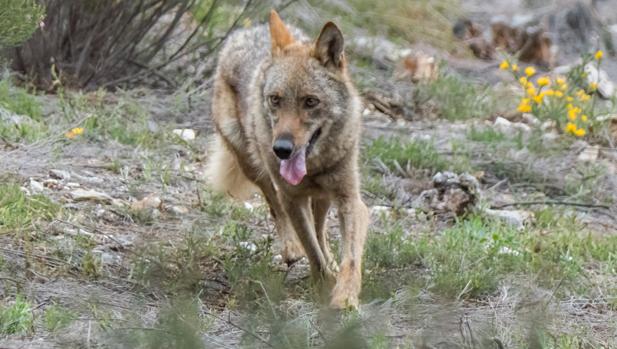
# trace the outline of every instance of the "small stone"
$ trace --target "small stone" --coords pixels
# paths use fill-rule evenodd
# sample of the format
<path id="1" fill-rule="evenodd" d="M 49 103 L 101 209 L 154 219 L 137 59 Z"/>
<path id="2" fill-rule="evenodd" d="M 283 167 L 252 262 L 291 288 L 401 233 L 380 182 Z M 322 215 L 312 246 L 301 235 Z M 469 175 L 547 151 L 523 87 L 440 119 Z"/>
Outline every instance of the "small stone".
<path id="1" fill-rule="evenodd" d="M 61 180 L 68 180 L 71 178 L 71 174 L 67 171 L 55 169 L 51 169 L 53 170 L 50 170 L 50 177 Z"/>
<path id="2" fill-rule="evenodd" d="M 45 179 L 47 180 L 43 181 L 43 185 L 47 188 L 55 190 L 60 190 L 64 187 L 63 186 L 58 180 L 54 179 Z"/>
<path id="3" fill-rule="evenodd" d="M 530 132 L 531 128 L 527 124 L 519 122 L 512 122 L 502 117 L 497 117 L 494 122 L 494 126 L 498 131 L 507 135 L 515 134 L 515 131 Z"/>
<path id="4" fill-rule="evenodd" d="M 141 200 L 134 202 L 131 205 L 131 209 L 135 210 L 156 209 L 160 208 L 162 203 L 162 200 L 157 196 L 153 194 L 147 196 Z"/>
<path id="5" fill-rule="evenodd" d="M 75 201 L 92 201 L 106 203 L 110 203 L 113 201 L 112 197 L 105 193 L 99 192 L 95 190 L 76 189 L 69 194 L 71 198 Z"/>
<path id="6" fill-rule="evenodd" d="M 542 143 L 546 145 L 554 144 L 559 138 L 559 136 L 557 133 L 553 132 L 547 132 L 549 133 L 544 133 L 542 136 Z"/>
<path id="7" fill-rule="evenodd" d="M 31 178 L 30 180 L 29 187 L 32 194 L 38 194 L 44 192 L 45 188 L 43 184 Z"/>
<path id="8" fill-rule="evenodd" d="M 239 246 L 251 252 L 255 252 L 257 249 L 257 245 L 256 247 L 255 243 L 247 241 L 241 241 L 240 243 L 239 241 Z"/>
<path id="9" fill-rule="evenodd" d="M 69 188 L 79 188 L 80 186 L 80 184 L 75 182 L 67 182 L 65 186 Z"/>
<path id="10" fill-rule="evenodd" d="M 176 215 L 184 215 L 188 213 L 189 211 L 189 209 L 183 206 L 172 206 L 170 209 L 171 212 Z"/>
<path id="11" fill-rule="evenodd" d="M 534 218 L 533 212 L 520 210 L 499 210 L 487 209 L 483 212 L 489 216 L 500 220 L 510 225 L 514 226 L 519 230 L 523 229 L 525 225 L 531 223 Z"/>
<path id="12" fill-rule="evenodd" d="M 596 162 L 598 158 L 600 150 L 601 149 L 597 146 L 589 146 L 585 148 L 584 148 L 582 152 L 578 155 L 577 160 L 577 161 L 582 162 Z"/>
<path id="13" fill-rule="evenodd" d="M 528 113 L 523 113 L 522 115 L 522 119 L 524 120 L 526 124 L 533 126 L 539 126 L 540 124 L 540 120 L 532 114 Z"/>
<path id="14" fill-rule="evenodd" d="M 174 129 L 172 132 L 178 136 L 185 141 L 192 141 L 196 138 L 196 134 L 194 130 L 192 129 Z"/>

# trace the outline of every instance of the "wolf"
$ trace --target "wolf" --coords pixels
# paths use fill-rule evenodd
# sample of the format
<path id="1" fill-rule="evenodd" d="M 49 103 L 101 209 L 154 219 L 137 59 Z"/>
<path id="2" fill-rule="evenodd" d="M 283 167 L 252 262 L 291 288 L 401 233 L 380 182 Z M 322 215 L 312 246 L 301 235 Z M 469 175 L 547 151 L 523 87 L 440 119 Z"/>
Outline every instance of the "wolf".
<path id="1" fill-rule="evenodd" d="M 336 309 L 357 307 L 361 284 L 362 258 L 369 221 L 368 211 L 360 196 L 359 143 L 362 129 L 361 100 L 348 74 L 343 34 L 332 21 L 325 24 L 316 40 L 310 40 L 299 29 L 285 25 L 275 10 L 270 13 L 269 24 L 237 31 L 230 36 L 220 51 L 213 84 L 212 115 L 216 132 L 207 167 L 207 177 L 213 187 L 240 200 L 259 191 L 268 203 L 279 237 L 285 262 L 291 263 L 305 255 L 309 261 L 312 278 L 317 284 L 323 301 Z M 341 231 L 340 264 L 336 261 L 329 246 L 326 219 L 331 206 L 337 207 Z"/>

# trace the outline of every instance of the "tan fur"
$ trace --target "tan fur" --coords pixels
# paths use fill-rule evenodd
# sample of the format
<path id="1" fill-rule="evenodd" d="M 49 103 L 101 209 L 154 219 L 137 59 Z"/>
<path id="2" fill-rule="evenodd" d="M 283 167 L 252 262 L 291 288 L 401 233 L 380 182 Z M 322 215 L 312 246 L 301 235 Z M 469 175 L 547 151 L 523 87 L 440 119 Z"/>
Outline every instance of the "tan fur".
<path id="1" fill-rule="evenodd" d="M 233 153 L 228 150 L 220 136 L 217 135 L 211 145 L 205 174 L 206 180 L 214 190 L 224 193 L 238 200 L 247 200 L 254 194 L 260 191 L 246 176 L 242 171 Z"/>
<path id="2" fill-rule="evenodd" d="M 216 188 L 237 197 L 253 186 L 258 187 L 270 207 L 281 242 L 283 256 L 286 261 L 292 261 L 304 255 L 308 258 L 314 280 L 320 287 L 321 293 L 333 308 L 356 307 L 361 286 L 362 257 L 368 224 L 368 211 L 360 196 L 360 178 L 358 166 L 359 142 L 361 131 L 361 101 L 347 73 L 341 32 L 332 22 L 327 23 L 316 40 L 310 41 L 299 30 L 285 26 L 277 13 L 272 11 L 269 26 L 238 31 L 227 41 L 220 54 L 214 85 L 212 112 L 218 138 L 210 162 L 208 173 Z M 294 152 L 305 151 L 307 174 L 298 185 L 289 184 L 279 173 L 281 162 L 272 150 L 274 141 L 282 137 L 293 140 Z M 338 207 L 342 239 L 340 269 L 329 247 L 326 219 L 330 206 Z M 318 103 L 307 103 L 309 99 Z"/>

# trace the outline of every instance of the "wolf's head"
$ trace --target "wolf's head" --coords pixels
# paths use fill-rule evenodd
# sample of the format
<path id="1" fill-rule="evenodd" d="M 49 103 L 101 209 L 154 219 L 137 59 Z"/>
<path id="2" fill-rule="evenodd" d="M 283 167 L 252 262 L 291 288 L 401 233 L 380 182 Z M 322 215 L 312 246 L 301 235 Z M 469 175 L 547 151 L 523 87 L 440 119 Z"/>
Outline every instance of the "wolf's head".
<path id="1" fill-rule="evenodd" d="M 271 63 L 264 72 L 264 83 L 262 91 L 264 106 L 272 126 L 272 151 L 280 160 L 280 174 L 288 182 L 293 185 L 300 183 L 307 172 L 306 167 L 307 160 L 320 149 L 321 141 L 328 138 L 336 129 L 333 125 L 340 124 L 347 116 L 351 95 L 346 69 L 346 64 L 343 50 L 344 40 L 341 31 L 333 22 L 327 22 L 315 42 L 309 43 L 296 41 L 276 12 L 272 10 L 269 23 L 272 47 L 272 56 Z"/>

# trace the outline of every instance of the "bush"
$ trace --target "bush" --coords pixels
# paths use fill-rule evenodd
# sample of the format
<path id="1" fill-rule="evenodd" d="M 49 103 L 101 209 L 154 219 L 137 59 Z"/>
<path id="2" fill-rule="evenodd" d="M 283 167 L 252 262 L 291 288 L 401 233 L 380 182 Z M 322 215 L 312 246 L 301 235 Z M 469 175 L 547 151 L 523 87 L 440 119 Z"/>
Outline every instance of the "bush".
<path id="1" fill-rule="evenodd" d="M 14 70 L 32 78 L 35 85 L 44 90 L 52 90 L 60 84 L 71 87 L 89 89 L 119 85 L 144 76 L 157 77 L 172 85 L 173 81 L 155 72 L 173 62 L 199 50 L 202 58 L 219 46 L 225 35 L 213 36 L 210 24 L 223 5 L 221 1 L 185 0 L 123 0 L 109 1 L 87 0 L 39 0 L 48 9 L 44 27 L 22 46 L 8 52 Z M 191 16 L 196 6 L 205 14 L 201 16 Z M 227 33 L 229 28 L 220 28 L 220 32 Z M 247 6 L 237 18 L 245 14 Z M 232 22 L 232 26 L 237 25 L 237 20 Z"/>
<path id="2" fill-rule="evenodd" d="M 15 46 L 28 39 L 38 27 L 44 16 L 44 8 L 34 0 L 0 0 L 0 48 Z"/>

